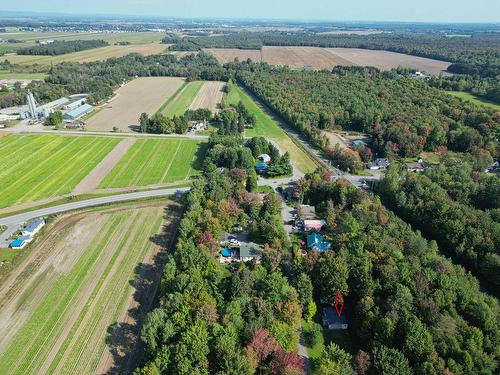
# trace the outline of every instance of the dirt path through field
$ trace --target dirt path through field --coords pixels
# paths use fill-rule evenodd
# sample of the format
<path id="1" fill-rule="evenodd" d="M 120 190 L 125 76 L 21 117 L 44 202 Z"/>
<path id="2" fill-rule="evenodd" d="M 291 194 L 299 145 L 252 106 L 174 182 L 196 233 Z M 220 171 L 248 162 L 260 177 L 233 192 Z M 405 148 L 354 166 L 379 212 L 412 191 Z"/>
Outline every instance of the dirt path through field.
<path id="1" fill-rule="evenodd" d="M 92 171 L 76 186 L 72 193 L 74 195 L 92 192 L 96 190 L 100 183 L 127 152 L 131 146 L 136 142 L 136 138 L 132 137 L 127 137 L 114 148 Z"/>
<path id="2" fill-rule="evenodd" d="M 190 106 L 190 109 L 195 110 L 201 108 L 208 108 L 213 112 L 217 111 L 223 96 L 223 90 L 225 83 L 216 81 L 208 81 L 210 82 L 205 82 Z"/>

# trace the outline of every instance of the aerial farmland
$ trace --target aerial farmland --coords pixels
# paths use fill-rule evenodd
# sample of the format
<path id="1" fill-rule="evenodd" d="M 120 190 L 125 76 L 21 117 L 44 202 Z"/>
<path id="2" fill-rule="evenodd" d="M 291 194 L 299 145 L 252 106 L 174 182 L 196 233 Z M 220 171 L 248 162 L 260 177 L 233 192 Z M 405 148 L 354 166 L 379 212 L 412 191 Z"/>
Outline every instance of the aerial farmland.
<path id="1" fill-rule="evenodd" d="M 86 126 L 87 130 L 102 131 L 110 131 L 115 127 L 121 131 L 127 132 L 131 132 L 137 128 L 140 114 L 144 112 L 149 113 L 155 113 L 162 104 L 183 85 L 184 79 L 175 77 L 144 77 L 132 80 L 117 90 L 114 97 L 108 102 L 101 106 L 99 112 L 94 115 L 87 121 Z"/>

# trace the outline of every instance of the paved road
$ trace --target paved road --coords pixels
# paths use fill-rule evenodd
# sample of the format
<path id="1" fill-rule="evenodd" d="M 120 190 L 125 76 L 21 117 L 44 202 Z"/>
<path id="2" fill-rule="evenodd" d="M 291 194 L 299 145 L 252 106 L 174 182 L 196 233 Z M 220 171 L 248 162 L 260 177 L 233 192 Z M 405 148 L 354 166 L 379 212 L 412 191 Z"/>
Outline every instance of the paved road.
<path id="1" fill-rule="evenodd" d="M 115 203 L 144 198 L 167 196 L 175 194 L 179 192 L 185 192 L 190 189 L 186 187 L 184 188 L 160 189 L 156 190 L 144 191 L 108 196 L 73 202 L 35 210 L 11 216 L 0 218 L 0 225 L 7 225 L 7 230 L 0 234 L 0 247 L 7 247 L 8 243 L 8 238 L 15 233 L 28 221 L 37 218 L 64 212 L 111 203 Z"/>

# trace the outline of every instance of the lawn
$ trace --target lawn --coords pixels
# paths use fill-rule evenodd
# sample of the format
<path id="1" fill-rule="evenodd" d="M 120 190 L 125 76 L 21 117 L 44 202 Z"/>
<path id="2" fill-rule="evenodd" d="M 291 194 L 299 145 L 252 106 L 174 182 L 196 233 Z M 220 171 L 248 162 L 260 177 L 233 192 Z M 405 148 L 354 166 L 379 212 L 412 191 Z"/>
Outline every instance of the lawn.
<path id="1" fill-rule="evenodd" d="M 310 172 L 315 170 L 317 166 L 314 160 L 310 157 L 308 153 L 298 146 L 286 132 L 279 126 L 278 122 L 274 119 L 244 91 L 241 87 L 233 86 L 228 95 L 228 102 L 231 104 L 236 104 L 241 100 L 245 106 L 251 113 L 255 115 L 257 122 L 253 129 L 249 129 L 245 130 L 245 137 L 262 136 L 274 141 L 279 145 L 280 149 L 284 152 L 288 151 L 292 162 L 301 172 L 305 173 Z"/>
<path id="2" fill-rule="evenodd" d="M 191 82 L 182 87 L 182 89 L 176 93 L 172 100 L 169 101 L 162 111 L 162 113 L 169 117 L 178 116 L 182 116 L 188 109 L 203 85 L 203 81 L 194 81 L 196 82 Z"/>
<path id="3" fill-rule="evenodd" d="M 0 208 L 26 202 L 36 201 L 41 199 L 69 193 L 120 141 L 120 138 L 102 137 L 43 135 L 11 135 L 0 139 L 0 184 L 2 191 L 0 198 Z"/>
<path id="4" fill-rule="evenodd" d="M 88 245 L 79 250 L 81 254 L 69 271 L 61 273 L 51 282 L 47 290 L 38 288 L 36 284 L 27 285 L 25 291 L 28 295 L 33 294 L 40 300 L 27 319 L 21 326 L 0 356 L 0 373 L 5 374 L 45 373 L 56 374 L 69 374 L 100 373 L 101 360 L 106 353 L 106 336 L 108 327 L 123 318 L 123 311 L 127 309 L 130 296 L 134 290 L 131 280 L 135 278 L 137 266 L 152 249 L 153 244 L 149 239 L 160 230 L 163 210 L 160 206 L 141 209 L 120 210 L 105 214 L 105 218 L 102 222 L 100 230 L 92 233 Z M 25 308 L 26 300 L 20 300 L 20 308 Z M 77 235 L 79 226 L 75 226 L 73 235 Z M 61 243 L 57 246 L 65 246 Z"/>
<path id="5" fill-rule="evenodd" d="M 169 139 L 141 139 L 137 140 L 118 163 L 105 178 L 101 183 L 100 188 L 112 188 L 134 186 L 142 186 L 186 180 L 200 172 L 203 160 L 207 147 L 207 143 L 196 140 L 168 138 Z"/>
<path id="6" fill-rule="evenodd" d="M 485 106 L 496 110 L 500 110 L 500 105 L 493 102 L 476 96 L 466 92 L 452 91 L 445 91 L 449 94 L 462 99 L 468 101 L 475 103 L 475 104 Z"/>

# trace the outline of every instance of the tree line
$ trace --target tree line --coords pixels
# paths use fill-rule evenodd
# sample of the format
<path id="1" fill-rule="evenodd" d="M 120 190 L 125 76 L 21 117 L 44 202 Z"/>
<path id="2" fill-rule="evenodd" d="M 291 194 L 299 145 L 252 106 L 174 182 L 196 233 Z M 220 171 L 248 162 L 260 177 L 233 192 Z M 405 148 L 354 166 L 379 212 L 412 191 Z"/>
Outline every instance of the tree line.
<path id="1" fill-rule="evenodd" d="M 326 221 L 325 235 L 332 243 L 332 250 L 322 254 L 311 252 L 298 260 L 295 266 L 312 279 L 316 299 L 333 299 L 332 291 L 339 290 L 343 292 L 350 332 L 355 336 L 357 351 L 352 363 L 358 374 L 382 375 L 391 374 L 495 374 L 498 370 L 498 348 L 500 344 L 499 316 L 500 311 L 497 299 L 481 292 L 478 280 L 440 254 L 436 241 L 428 241 L 394 214 L 384 208 L 376 198 L 371 198 L 344 180 L 331 181 L 329 171 L 315 171 L 298 182 L 294 193 L 297 201 L 315 206 L 317 214 Z M 331 374 L 349 373 L 350 362 Z"/>
<path id="2" fill-rule="evenodd" d="M 45 44 L 40 44 L 33 46 L 20 48 L 15 52 L 19 55 L 43 55 L 52 56 L 59 55 L 97 48 L 106 46 L 110 45 L 106 41 L 102 40 L 72 40 L 70 41 L 55 41 L 51 43 Z"/>
<path id="3" fill-rule="evenodd" d="M 337 163 L 353 170 L 360 167 L 361 155 L 369 157 L 365 150 L 350 151 L 332 148 L 323 132 L 339 129 L 361 131 L 371 135 L 370 148 L 374 153 L 391 157 L 415 157 L 423 151 L 450 150 L 473 153 L 486 152 L 497 157 L 496 140 L 500 132 L 500 113 L 462 101 L 429 87 L 426 83 L 400 74 L 396 71 L 380 72 L 374 68 L 344 67 L 335 68 L 332 72 L 318 72 L 296 71 L 285 68 L 272 68 L 264 64 L 246 63 L 228 63 L 227 68 L 233 70 L 238 80 L 284 119 L 289 124 L 305 135 L 312 143 L 321 148 Z"/>
<path id="4" fill-rule="evenodd" d="M 80 93 L 89 93 L 89 103 L 98 103 L 112 96 L 114 91 L 120 85 L 136 77 L 175 76 L 185 77 L 189 80 L 218 80 L 227 81 L 229 77 L 228 73 L 217 61 L 213 56 L 201 53 L 194 56 L 185 56 L 178 59 L 172 55 L 165 55 L 143 56 L 139 54 L 130 54 L 126 56 L 117 58 L 111 58 L 105 61 L 99 61 L 81 64 L 77 63 L 63 63 L 52 66 L 49 71 L 43 83 L 31 83 L 25 89 L 18 86 L 13 90 L 0 94 L 0 108 L 24 104 L 27 90 L 32 90 L 38 102 L 44 102 L 54 100 L 62 96 Z"/>

